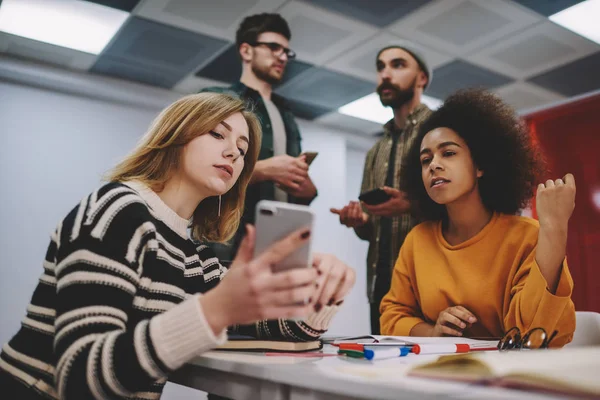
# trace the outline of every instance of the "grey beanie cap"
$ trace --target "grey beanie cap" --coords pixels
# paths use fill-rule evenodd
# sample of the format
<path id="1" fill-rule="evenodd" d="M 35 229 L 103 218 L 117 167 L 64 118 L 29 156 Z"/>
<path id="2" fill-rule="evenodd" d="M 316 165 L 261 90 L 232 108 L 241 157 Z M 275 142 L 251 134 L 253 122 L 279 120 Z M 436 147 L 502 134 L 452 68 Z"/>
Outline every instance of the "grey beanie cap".
<path id="1" fill-rule="evenodd" d="M 381 53 L 388 49 L 397 48 L 405 51 L 409 53 L 417 62 L 422 71 L 425 73 L 428 79 L 427 83 L 425 86 L 426 89 L 430 84 L 433 77 L 433 72 L 427 63 L 425 58 L 421 50 L 417 47 L 411 44 L 400 41 L 396 44 L 392 44 L 383 48 L 377 53 L 376 60 L 378 59 Z"/>

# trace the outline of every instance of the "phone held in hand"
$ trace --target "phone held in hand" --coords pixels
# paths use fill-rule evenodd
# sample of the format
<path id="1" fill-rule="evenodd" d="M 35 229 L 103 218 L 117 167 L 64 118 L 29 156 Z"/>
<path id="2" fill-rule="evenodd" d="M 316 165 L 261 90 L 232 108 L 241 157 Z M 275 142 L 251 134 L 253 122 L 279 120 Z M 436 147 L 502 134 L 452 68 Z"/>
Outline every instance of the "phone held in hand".
<path id="1" fill-rule="evenodd" d="M 306 156 L 306 162 L 308 165 L 312 165 L 311 164 L 317 156 L 318 154 L 318 152 L 304 152 L 300 155 L 302 156 Z"/>
<path id="2" fill-rule="evenodd" d="M 266 200 L 262 200 L 257 204 L 256 211 L 255 225 L 256 229 L 256 237 L 254 253 L 256 258 L 273 244 L 299 229 L 304 228 L 312 230 L 315 216 L 313 211 L 307 206 L 286 203 Z M 273 272 L 283 271 L 298 268 L 304 268 L 312 266 L 312 256 L 311 247 L 313 234 L 306 243 L 273 267 Z"/>
<path id="3" fill-rule="evenodd" d="M 357 198 L 361 201 L 369 205 L 377 205 L 385 202 L 392 197 L 381 188 L 377 188 L 363 193 Z"/>

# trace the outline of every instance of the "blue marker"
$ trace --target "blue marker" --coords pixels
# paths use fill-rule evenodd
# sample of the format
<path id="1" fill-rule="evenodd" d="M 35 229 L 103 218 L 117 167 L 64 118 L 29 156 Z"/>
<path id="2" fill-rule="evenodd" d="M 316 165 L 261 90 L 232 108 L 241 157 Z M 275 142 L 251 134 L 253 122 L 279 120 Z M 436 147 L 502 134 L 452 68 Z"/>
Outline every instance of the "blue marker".
<path id="1" fill-rule="evenodd" d="M 410 347 L 401 347 L 373 348 L 369 348 L 365 345 L 364 352 L 364 357 L 368 360 L 386 359 L 387 358 L 402 357 L 408 355 L 411 351 Z"/>

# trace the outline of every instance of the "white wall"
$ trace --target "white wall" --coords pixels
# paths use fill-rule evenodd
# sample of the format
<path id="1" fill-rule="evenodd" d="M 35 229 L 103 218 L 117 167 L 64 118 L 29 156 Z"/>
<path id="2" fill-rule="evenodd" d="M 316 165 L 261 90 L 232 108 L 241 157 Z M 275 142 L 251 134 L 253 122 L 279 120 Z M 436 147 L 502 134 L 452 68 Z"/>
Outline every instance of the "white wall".
<path id="1" fill-rule="evenodd" d="M 344 303 L 329 329 L 328 335 L 356 335 L 370 333 L 369 308 L 366 293 L 366 242 L 361 241 L 354 232 L 339 223 L 339 217 L 328 210 L 332 207 L 340 208 L 353 199 L 356 200 L 360 189 L 364 159 L 366 151 L 349 148 L 347 135 L 335 130 L 302 120 L 300 126 L 303 139 L 303 151 L 318 151 L 319 155 L 311 165 L 309 173 L 318 189 L 319 195 L 311 205 L 316 213 L 316 223 L 313 246 L 316 251 L 332 253 L 356 270 L 357 278 L 356 285 Z"/>
<path id="2" fill-rule="evenodd" d="M 16 331 L 42 269 L 42 263 L 51 233 L 58 223 L 83 197 L 100 184 L 101 177 L 117 160 L 128 152 L 154 116 L 154 112 L 7 83 L 0 82 L 0 184 L 3 193 L 0 211 L 0 309 L 0 341 L 4 342 Z"/>
<path id="3" fill-rule="evenodd" d="M 350 145 L 347 150 L 346 155 L 346 180 L 347 184 L 346 191 L 346 198 L 347 202 L 352 200 L 356 201 L 360 192 L 366 154 L 364 148 L 357 148 Z M 353 230 L 348 229 L 354 236 L 351 251 L 354 256 L 353 265 L 356 265 L 357 270 L 361 270 L 356 286 L 355 295 L 362 296 L 366 304 L 367 309 L 363 312 L 367 314 L 367 326 L 362 328 L 362 332 L 370 332 L 370 324 L 369 309 L 367 296 L 366 268 L 367 264 L 366 257 L 369 243 L 360 239 L 355 235 Z"/>
<path id="4" fill-rule="evenodd" d="M 3 194 L 0 217 L 0 343 L 7 341 L 17 330 L 40 274 L 49 236 L 58 222 L 77 204 L 80 199 L 100 184 L 102 175 L 133 147 L 159 110 L 135 107 L 118 102 L 62 93 L 0 80 L 0 185 Z M 352 231 L 340 225 L 336 216 L 329 213 L 329 207 L 339 207 L 356 198 L 361 179 L 365 150 L 347 150 L 351 136 L 305 121 L 300 121 L 304 139 L 303 146 L 305 150 L 319 151 L 319 155 L 311 167 L 310 173 L 319 190 L 319 196 L 313 204 L 317 217 L 315 248 L 319 251 L 332 252 L 357 270 L 358 283 L 333 322 L 330 333 L 354 335 L 369 332 L 368 307 L 365 291 L 365 273 L 366 243 L 360 241 Z M 170 386 L 167 399 L 191 398 L 175 386 Z"/>

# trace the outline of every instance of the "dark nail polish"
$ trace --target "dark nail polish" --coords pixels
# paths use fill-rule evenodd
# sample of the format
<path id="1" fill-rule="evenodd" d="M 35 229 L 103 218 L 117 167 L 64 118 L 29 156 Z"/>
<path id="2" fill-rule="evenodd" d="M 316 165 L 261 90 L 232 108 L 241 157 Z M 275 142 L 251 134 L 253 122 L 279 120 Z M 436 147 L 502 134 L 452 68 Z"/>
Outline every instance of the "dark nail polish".
<path id="1" fill-rule="evenodd" d="M 317 269 L 317 273 L 319 276 L 322 275 L 322 271 L 321 271 Z"/>
<path id="2" fill-rule="evenodd" d="M 343 304 L 344 300 L 342 300 L 340 301 L 335 304 L 337 306 L 341 306 L 339 305 Z"/>
<path id="3" fill-rule="evenodd" d="M 321 304 L 316 304 L 314 307 L 315 311 L 318 312 L 321 310 L 322 306 Z"/>
<path id="4" fill-rule="evenodd" d="M 319 286 L 319 283 L 315 283 L 315 286 L 318 290 Z"/>
<path id="5" fill-rule="evenodd" d="M 301 238 L 304 239 L 308 238 L 310 235 L 310 231 L 306 231 L 301 234 Z"/>
<path id="6" fill-rule="evenodd" d="M 330 300 L 327 305 L 330 306 L 334 304 L 334 299 L 333 298 L 331 299 Z"/>

